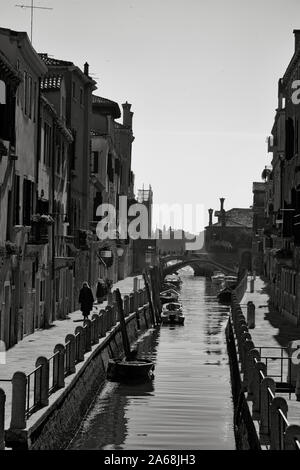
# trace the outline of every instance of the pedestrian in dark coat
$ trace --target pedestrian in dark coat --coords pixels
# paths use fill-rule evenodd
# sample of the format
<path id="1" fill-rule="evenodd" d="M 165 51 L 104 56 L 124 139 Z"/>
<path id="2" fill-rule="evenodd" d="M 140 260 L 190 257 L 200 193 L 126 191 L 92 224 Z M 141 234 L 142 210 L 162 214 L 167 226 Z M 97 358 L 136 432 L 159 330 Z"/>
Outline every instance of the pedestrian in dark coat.
<path id="1" fill-rule="evenodd" d="M 94 299 L 92 291 L 87 282 L 84 282 L 80 291 L 79 298 L 79 302 L 81 305 L 81 310 L 83 314 L 84 319 L 87 319 L 90 313 L 90 312 L 93 308 Z"/>
<path id="2" fill-rule="evenodd" d="M 103 301 L 106 295 L 106 287 L 104 281 L 101 279 L 99 279 L 97 284 L 96 297 L 99 305 L 100 304 L 103 302 Z"/>

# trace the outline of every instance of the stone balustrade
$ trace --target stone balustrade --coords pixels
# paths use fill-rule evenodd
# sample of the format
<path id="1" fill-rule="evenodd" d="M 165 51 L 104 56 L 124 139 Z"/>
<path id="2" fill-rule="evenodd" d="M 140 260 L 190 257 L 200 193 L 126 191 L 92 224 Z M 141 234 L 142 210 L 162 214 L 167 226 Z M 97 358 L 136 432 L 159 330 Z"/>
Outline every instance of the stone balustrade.
<path id="1" fill-rule="evenodd" d="M 243 378 L 241 382 L 241 393 L 247 394 L 247 400 L 252 402 L 252 419 L 258 422 L 260 443 L 267 446 L 271 450 L 300 450 L 300 425 L 290 424 L 287 417 L 288 413 L 288 404 L 284 398 L 276 395 L 276 384 L 274 380 L 268 376 L 267 366 L 261 359 L 259 350 L 255 348 L 249 329 L 255 327 L 255 306 L 252 302 L 248 302 L 247 307 L 247 320 L 245 317 L 240 306 L 239 302 L 241 298 L 240 294 L 244 287 L 238 286 L 238 298 L 234 292 L 232 300 L 231 313 L 228 323 L 229 330 L 236 343 L 240 368 L 240 372 Z M 300 367 L 298 367 L 296 382 L 300 385 Z M 296 386 L 296 394 L 300 393 Z M 242 283 L 245 284 L 245 279 L 242 279 Z"/>
<path id="2" fill-rule="evenodd" d="M 115 328 L 119 326 L 118 310 L 113 292 L 108 306 L 98 313 L 94 313 L 91 320 L 84 320 L 83 326 L 77 326 L 74 333 L 66 336 L 64 344 L 57 344 L 54 348 L 51 358 L 39 357 L 36 362 L 36 369 L 29 374 L 17 371 L 12 378 L 12 407 L 10 429 L 21 430 L 26 428 L 26 421 L 33 413 L 49 404 L 49 396 L 58 390 L 65 387 L 65 377 L 76 373 L 76 365 L 85 360 L 85 355 L 91 352 L 94 345 L 98 344 L 100 339 L 105 337 Z M 135 292 L 123 298 L 124 311 L 126 318 L 135 313 L 137 329 L 152 327 L 150 319 L 146 288 L 133 291 Z M 4 445 L 4 417 L 5 393 L 0 389 L 0 450 Z M 137 287 L 137 281 L 133 284 Z"/>

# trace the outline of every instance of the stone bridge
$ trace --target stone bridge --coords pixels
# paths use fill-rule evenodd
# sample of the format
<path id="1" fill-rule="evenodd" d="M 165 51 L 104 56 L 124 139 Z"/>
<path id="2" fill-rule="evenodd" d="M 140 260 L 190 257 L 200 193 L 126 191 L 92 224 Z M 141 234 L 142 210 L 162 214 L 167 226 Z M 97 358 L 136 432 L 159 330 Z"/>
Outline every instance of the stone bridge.
<path id="1" fill-rule="evenodd" d="M 165 275 L 171 274 L 182 268 L 186 266 L 190 266 L 194 271 L 195 275 L 203 275 L 204 272 L 219 270 L 229 275 L 232 274 L 236 275 L 237 271 L 232 265 L 230 266 L 220 263 L 214 259 L 207 253 L 197 253 L 189 253 L 182 255 L 169 255 L 160 258 L 161 263 L 163 272 L 164 276 Z M 170 264 L 171 261 L 179 261 L 176 263 Z"/>

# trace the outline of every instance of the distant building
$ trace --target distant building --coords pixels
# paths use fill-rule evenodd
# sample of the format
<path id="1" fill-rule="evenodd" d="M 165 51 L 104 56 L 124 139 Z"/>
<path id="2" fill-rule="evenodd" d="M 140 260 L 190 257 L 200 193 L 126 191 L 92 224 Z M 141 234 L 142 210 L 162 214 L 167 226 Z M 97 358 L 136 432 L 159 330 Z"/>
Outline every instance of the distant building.
<path id="1" fill-rule="evenodd" d="M 209 209 L 209 224 L 205 229 L 205 250 L 210 253 L 211 257 L 215 254 L 219 261 L 229 265 L 236 265 L 237 264 L 250 270 L 251 266 L 252 235 L 253 225 L 253 210 L 250 208 L 235 208 L 225 211 L 224 206 L 225 198 L 220 198 L 220 210 L 215 212 L 218 221 L 213 224 L 213 209 Z"/>
<path id="2" fill-rule="evenodd" d="M 94 256 L 98 263 L 98 277 L 109 278 L 116 281 L 130 275 L 133 269 L 133 242 L 127 234 L 127 226 L 123 228 L 123 223 L 120 219 L 120 210 L 127 224 L 127 214 L 129 206 L 136 202 L 133 189 L 134 177 L 131 167 L 131 160 L 132 144 L 134 140 L 132 126 L 133 114 L 130 104 L 126 102 L 122 105 L 123 111 L 123 123 L 115 121 L 122 116 L 117 102 L 93 94 L 92 102 L 93 106 L 91 138 L 92 142 L 92 151 L 90 181 L 90 227 L 94 234 L 98 223 L 102 218 L 97 212 L 99 206 L 104 203 L 111 204 L 115 209 L 115 219 L 116 230 L 115 239 L 104 239 L 93 244 Z M 125 207 L 120 207 L 120 196 L 125 197 Z"/>

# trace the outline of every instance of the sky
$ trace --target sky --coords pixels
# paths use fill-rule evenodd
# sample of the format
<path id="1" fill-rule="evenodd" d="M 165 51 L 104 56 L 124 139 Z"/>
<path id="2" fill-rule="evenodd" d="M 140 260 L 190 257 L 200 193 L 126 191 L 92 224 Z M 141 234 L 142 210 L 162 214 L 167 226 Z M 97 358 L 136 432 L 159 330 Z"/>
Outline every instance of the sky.
<path id="1" fill-rule="evenodd" d="M 54 10 L 35 9 L 34 13 L 33 45 L 38 52 L 45 52 L 54 57 L 71 61 L 82 68 L 86 60 L 90 65 L 90 72 L 97 81 L 98 90 L 94 93 L 118 102 L 120 106 L 126 101 L 132 103 L 134 136 L 132 166 L 136 176 L 136 188 L 152 186 L 155 204 L 184 204 L 193 207 L 193 216 L 184 218 L 183 227 L 193 233 L 208 222 L 208 208 L 219 209 L 219 197 L 225 197 L 225 209 L 236 207 L 249 207 L 252 203 L 252 181 L 261 181 L 262 169 L 271 162 L 271 154 L 267 153 L 266 137 L 270 134 L 277 105 L 277 82 L 284 73 L 294 51 L 293 29 L 300 29 L 300 0 L 41 0 L 34 0 L 35 6 L 48 7 Z M 30 33 L 30 9 L 16 7 L 16 0 L 0 0 L 1 7 L 0 26 Z M 167 222 L 157 215 L 153 224 Z M 18 0 L 19 4 L 29 5 L 32 0 Z"/>

